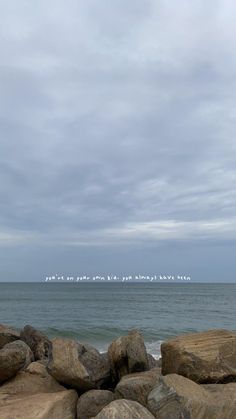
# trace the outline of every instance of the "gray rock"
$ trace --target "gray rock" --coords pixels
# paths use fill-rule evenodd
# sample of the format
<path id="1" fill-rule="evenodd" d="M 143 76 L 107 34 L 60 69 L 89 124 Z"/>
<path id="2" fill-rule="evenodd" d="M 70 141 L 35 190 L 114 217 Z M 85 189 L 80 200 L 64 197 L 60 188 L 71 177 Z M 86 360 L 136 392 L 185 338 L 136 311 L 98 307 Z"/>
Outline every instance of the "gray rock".
<path id="1" fill-rule="evenodd" d="M 196 383 L 182 376 L 174 374 L 164 376 L 160 376 L 158 382 L 149 395 L 147 407 L 157 419 L 221 419 L 225 418 L 232 419 L 236 418 L 236 383 L 203 386 Z"/>
<path id="2" fill-rule="evenodd" d="M 103 409 L 94 419 L 154 419 L 154 416 L 144 407 L 140 404 L 134 401 L 128 400 L 117 400 L 112 402 Z"/>
<path id="3" fill-rule="evenodd" d="M 4 346 L 5 345 L 21 338 L 19 332 L 13 329 L 6 325 L 0 324 L 0 348 L 1 350 Z"/>
<path id="4" fill-rule="evenodd" d="M 77 418 L 80 419 L 90 419 L 94 417 L 107 405 L 111 402 L 115 400 L 115 395 L 111 391 L 103 390 L 91 390 L 85 393 L 79 398 L 77 406 Z"/>
<path id="5" fill-rule="evenodd" d="M 118 399 L 119 398 L 133 400 L 138 402 L 146 407 L 147 403 L 147 397 L 150 392 L 157 382 L 161 373 L 160 368 L 156 368 L 149 371 L 138 373 L 129 374 L 122 377 L 121 381 L 117 385 L 115 389 L 115 393 Z"/>
<path id="6" fill-rule="evenodd" d="M 34 355 L 36 361 L 37 360 L 48 360 L 49 357 L 52 349 L 52 345 L 50 340 L 46 336 L 36 329 L 29 325 L 26 325 L 20 334 L 20 338 L 30 347 Z"/>
<path id="7" fill-rule="evenodd" d="M 33 354 L 29 347 L 24 342 L 20 340 L 15 341 L 7 344 L 0 350 L 0 384 L 7 380 L 15 376 L 18 371 L 27 367 L 33 360 Z"/>
<path id="8" fill-rule="evenodd" d="M 158 364 L 158 360 L 154 358 L 151 354 L 147 354 L 148 360 L 148 365 L 149 369 L 155 368 L 159 366 Z"/>

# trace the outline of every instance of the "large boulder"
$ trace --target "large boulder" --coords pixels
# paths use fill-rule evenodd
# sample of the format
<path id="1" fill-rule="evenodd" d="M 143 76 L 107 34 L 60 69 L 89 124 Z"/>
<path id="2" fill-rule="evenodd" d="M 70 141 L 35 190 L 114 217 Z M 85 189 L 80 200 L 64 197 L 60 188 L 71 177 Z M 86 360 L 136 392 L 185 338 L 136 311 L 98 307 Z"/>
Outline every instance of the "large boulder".
<path id="1" fill-rule="evenodd" d="M 112 387 L 113 385 L 111 378 L 111 368 L 109 359 L 107 353 L 100 354 L 98 350 L 87 344 L 79 344 L 80 352 L 79 359 L 85 367 L 89 373 L 89 380 L 92 385 L 97 388 L 106 389 Z"/>
<path id="2" fill-rule="evenodd" d="M 225 330 L 212 330 L 205 332 L 185 335 L 168 341 L 161 345 L 162 359 L 162 375 L 175 373 L 182 375 L 198 383 L 215 383 L 232 381 L 236 381 L 236 332 L 232 332 Z"/>
<path id="3" fill-rule="evenodd" d="M 157 382 L 161 372 L 159 368 L 155 368 L 151 370 L 139 373 L 130 374 L 123 376 L 121 380 L 117 385 L 115 389 L 115 393 L 118 398 L 133 400 L 138 402 L 144 406 L 148 405 L 147 404 L 147 397 L 150 392 Z"/>
<path id="4" fill-rule="evenodd" d="M 2 349 L 5 345 L 21 338 L 19 332 L 14 329 L 13 329 L 6 325 L 0 324 L 0 349 Z"/>
<path id="5" fill-rule="evenodd" d="M 22 369 L 26 368 L 33 360 L 33 354 L 29 347 L 21 340 L 17 340 L 7 344 L 0 350 L 0 384 L 7 380 L 13 377 Z"/>
<path id="6" fill-rule="evenodd" d="M 31 349 L 34 355 L 36 361 L 37 360 L 48 360 L 49 356 L 50 356 L 51 350 L 52 345 L 50 340 L 42 333 L 31 326 L 27 324 L 21 332 L 20 335 L 21 340 L 25 342 Z"/>
<path id="7" fill-rule="evenodd" d="M 139 372 L 145 371 L 149 369 L 149 362 L 146 349 L 142 335 L 139 331 L 133 330 L 126 336 L 119 337 L 119 338 L 112 342 L 108 349 L 108 354 L 110 361 L 114 378 L 118 381 L 125 375 L 130 373 Z"/>
<path id="8" fill-rule="evenodd" d="M 94 348 L 89 345 L 84 345 L 70 339 L 55 338 L 52 342 L 52 354 L 48 366 L 49 373 L 59 382 L 83 392 L 95 388 L 101 388 L 109 380 L 110 374 L 110 368 L 107 357 L 101 354 Z"/>
<path id="9" fill-rule="evenodd" d="M 221 419 L 225 418 L 232 419 L 236 418 L 236 383 L 222 384 L 200 385 L 182 376 L 174 374 L 164 376 L 160 376 L 158 382 L 149 395 L 147 407 L 157 419 Z"/>
<path id="10" fill-rule="evenodd" d="M 32 362 L 27 368 L 19 372 L 15 377 L 3 384 L 0 388 L 0 403 L 4 394 L 12 395 L 17 394 L 23 395 L 27 394 L 48 393 L 60 391 L 64 391 L 66 389 L 58 383 L 48 372 L 46 368 L 42 363 L 38 362 Z"/>
<path id="11" fill-rule="evenodd" d="M 115 395 L 111 391 L 105 390 L 91 390 L 85 393 L 79 398 L 77 406 L 77 418 L 80 419 L 90 419 L 96 416 L 104 407 L 110 403 L 115 400 Z"/>
<path id="12" fill-rule="evenodd" d="M 20 397 L 18 396 L 9 400 L 2 406 L 0 406 L 0 415 L 1 419 L 24 419 L 28 418 L 33 419 L 76 419 L 76 406 L 78 397 L 76 391 L 72 390 L 66 390 L 61 392 L 51 393 L 43 393 L 35 394 L 30 396 L 28 395 Z"/>
<path id="13" fill-rule="evenodd" d="M 154 416 L 144 407 L 140 404 L 134 401 L 128 400 L 117 400 L 112 402 L 103 409 L 95 418 L 96 419 L 150 419 L 154 419 Z"/>
<path id="14" fill-rule="evenodd" d="M 0 415 L 1 419 L 23 419 L 27 418 L 34 419 L 76 419 L 76 406 L 78 397 L 75 391 L 68 391 L 63 387 L 52 377 L 48 373 L 45 366 L 39 362 L 33 362 L 23 371 L 21 371 L 12 379 L 3 384 L 0 388 Z"/>

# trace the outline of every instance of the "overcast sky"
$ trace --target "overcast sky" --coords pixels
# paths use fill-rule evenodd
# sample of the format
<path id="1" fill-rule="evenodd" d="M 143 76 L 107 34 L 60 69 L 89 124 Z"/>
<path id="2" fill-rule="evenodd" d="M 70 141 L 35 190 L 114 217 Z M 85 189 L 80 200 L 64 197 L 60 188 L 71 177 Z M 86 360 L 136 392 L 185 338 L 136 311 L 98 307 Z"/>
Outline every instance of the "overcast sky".
<path id="1" fill-rule="evenodd" d="M 236 32 L 235 28 L 236 4 L 233 0 L 183 0 L 176 2 L 169 0 L 40 0 L 0 0 L 1 23 L 0 36 L 0 281 L 41 280 L 49 274 L 129 274 L 134 273 L 187 274 L 192 276 L 192 281 L 236 281 L 236 143 L 235 136 Z"/>

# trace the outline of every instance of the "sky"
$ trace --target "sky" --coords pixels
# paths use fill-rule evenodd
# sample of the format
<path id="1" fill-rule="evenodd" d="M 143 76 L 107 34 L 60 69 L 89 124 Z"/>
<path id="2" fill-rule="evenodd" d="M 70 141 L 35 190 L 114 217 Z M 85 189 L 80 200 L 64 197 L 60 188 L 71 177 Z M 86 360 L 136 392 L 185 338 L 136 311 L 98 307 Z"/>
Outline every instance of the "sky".
<path id="1" fill-rule="evenodd" d="M 58 274 L 72 275 L 127 274 L 190 275 L 192 281 L 209 281 L 236 282 L 236 142 L 235 138 L 236 36 L 235 24 L 236 4 L 233 0 L 183 0 L 176 2 L 168 0 L 66 0 L 36 1 L 0 0 L 1 21 L 0 38 L 0 281 L 41 281 L 48 275 Z"/>

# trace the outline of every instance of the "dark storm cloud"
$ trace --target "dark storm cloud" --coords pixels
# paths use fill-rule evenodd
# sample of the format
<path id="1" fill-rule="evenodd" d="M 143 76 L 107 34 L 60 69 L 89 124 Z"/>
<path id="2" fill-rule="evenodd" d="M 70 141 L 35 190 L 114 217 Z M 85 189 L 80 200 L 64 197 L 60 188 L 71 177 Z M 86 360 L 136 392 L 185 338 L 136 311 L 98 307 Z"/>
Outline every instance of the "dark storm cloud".
<path id="1" fill-rule="evenodd" d="M 155 243 L 176 240 L 220 242 L 235 240 L 236 226 L 235 208 L 236 202 L 235 139 L 235 57 L 234 2 L 181 1 L 178 5 L 168 1 L 81 1 L 59 1 L 47 2 L 0 1 L 2 24 L 0 31 L 1 64 L 0 69 L 0 197 L 0 246 L 10 253 L 12 246 L 56 246 L 118 245 L 144 243 L 151 246 Z"/>

